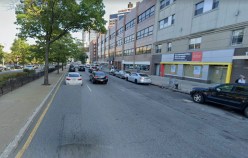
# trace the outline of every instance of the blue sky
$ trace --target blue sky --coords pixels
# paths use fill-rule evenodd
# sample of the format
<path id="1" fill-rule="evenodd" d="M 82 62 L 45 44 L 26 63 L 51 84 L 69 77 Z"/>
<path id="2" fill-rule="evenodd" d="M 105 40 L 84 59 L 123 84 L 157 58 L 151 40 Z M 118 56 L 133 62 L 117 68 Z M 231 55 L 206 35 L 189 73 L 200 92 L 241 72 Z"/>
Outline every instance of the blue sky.
<path id="1" fill-rule="evenodd" d="M 15 20 L 15 15 L 14 4 L 19 1 L 17 0 L 0 0 L 0 45 L 1 43 L 4 47 L 4 51 L 10 52 L 9 51 L 11 46 L 13 42 L 16 37 L 17 32 L 16 27 L 18 27 L 14 24 Z M 118 10 L 127 8 L 128 1 L 129 2 L 131 2 L 135 4 L 140 0 L 127 0 L 129 1 L 123 0 L 103 0 L 103 1 L 105 5 L 105 9 L 106 13 L 104 17 L 107 21 L 110 14 L 115 13 L 118 11 Z M 74 37 L 81 39 L 81 34 L 80 32 L 78 33 L 74 33 L 73 36 Z M 32 43 L 32 40 L 30 40 L 30 43 Z"/>

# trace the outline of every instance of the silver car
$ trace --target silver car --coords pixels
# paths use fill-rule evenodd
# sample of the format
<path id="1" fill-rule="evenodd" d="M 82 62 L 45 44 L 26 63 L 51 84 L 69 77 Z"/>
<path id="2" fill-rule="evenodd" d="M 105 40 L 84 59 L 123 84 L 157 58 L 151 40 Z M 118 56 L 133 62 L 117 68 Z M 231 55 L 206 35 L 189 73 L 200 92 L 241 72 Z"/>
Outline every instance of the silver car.
<path id="1" fill-rule="evenodd" d="M 151 84 L 152 80 L 151 81 L 151 76 L 150 78 L 147 74 L 143 73 L 133 73 L 129 76 L 128 77 L 128 81 L 134 82 L 135 83 L 150 84 Z"/>
<path id="2" fill-rule="evenodd" d="M 127 79 L 127 78 L 131 73 L 129 71 L 121 70 L 121 72 L 120 70 L 118 74 L 115 75 L 118 77 L 122 79 Z"/>

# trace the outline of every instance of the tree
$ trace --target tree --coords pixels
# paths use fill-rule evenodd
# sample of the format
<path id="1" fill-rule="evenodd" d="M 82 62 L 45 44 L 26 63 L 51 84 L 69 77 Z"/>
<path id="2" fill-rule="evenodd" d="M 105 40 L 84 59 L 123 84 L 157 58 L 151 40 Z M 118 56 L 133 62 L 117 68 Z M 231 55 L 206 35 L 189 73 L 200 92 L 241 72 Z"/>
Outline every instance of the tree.
<path id="1" fill-rule="evenodd" d="M 45 43 L 45 66 L 44 85 L 49 85 L 48 74 L 48 67 L 49 53 L 51 44 L 62 37 L 70 32 L 74 32 L 78 31 L 82 29 L 87 30 L 94 30 L 100 32 L 106 32 L 105 26 L 104 26 L 106 22 L 103 18 L 104 14 L 105 14 L 104 7 L 102 0 L 83 0 L 79 3 L 76 2 L 76 0 L 22 0 L 22 3 L 16 9 L 17 20 L 16 22 L 20 27 L 20 32 L 19 36 L 24 37 L 29 37 L 41 41 Z"/>
<path id="2" fill-rule="evenodd" d="M 4 46 L 0 44 L 0 61 L 2 61 L 2 63 L 0 63 L 1 65 L 3 62 L 3 60 L 5 52 L 3 50 Z"/>
<path id="3" fill-rule="evenodd" d="M 18 62 L 24 66 L 24 64 L 30 63 L 31 59 L 30 58 L 31 54 L 29 50 L 30 48 L 29 44 L 23 39 L 19 38 L 17 39 L 15 39 L 12 45 L 11 50 L 12 55 L 16 58 L 16 65 L 17 63 Z"/>

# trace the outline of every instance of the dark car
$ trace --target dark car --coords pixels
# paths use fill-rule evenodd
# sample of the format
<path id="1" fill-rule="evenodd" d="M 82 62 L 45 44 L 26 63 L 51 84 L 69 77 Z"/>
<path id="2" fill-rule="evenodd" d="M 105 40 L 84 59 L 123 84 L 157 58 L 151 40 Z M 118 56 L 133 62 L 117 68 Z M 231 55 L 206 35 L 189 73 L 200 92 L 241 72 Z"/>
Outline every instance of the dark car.
<path id="1" fill-rule="evenodd" d="M 69 70 L 67 71 L 72 72 L 76 72 L 76 68 L 72 65 L 70 65 L 69 68 Z"/>
<path id="2" fill-rule="evenodd" d="M 95 66 L 91 66 L 93 67 L 89 68 L 88 72 L 91 73 L 94 71 L 98 71 L 98 68 Z"/>
<path id="3" fill-rule="evenodd" d="M 200 88 L 196 87 L 191 90 L 190 93 L 191 97 L 192 97 L 194 102 L 200 103 L 209 102 L 213 102 L 219 104 L 223 104 L 221 105 L 227 106 L 243 111 L 245 116 L 248 117 L 248 84 L 221 84 L 219 85 L 214 87 L 206 88 Z"/>
<path id="4" fill-rule="evenodd" d="M 102 83 L 107 84 L 108 81 L 108 77 L 104 72 L 100 71 L 93 71 L 90 75 L 89 77 L 91 82 L 94 84 L 97 83 Z"/>
<path id="5" fill-rule="evenodd" d="M 85 71 L 85 66 L 80 65 L 78 68 L 78 71 Z"/>

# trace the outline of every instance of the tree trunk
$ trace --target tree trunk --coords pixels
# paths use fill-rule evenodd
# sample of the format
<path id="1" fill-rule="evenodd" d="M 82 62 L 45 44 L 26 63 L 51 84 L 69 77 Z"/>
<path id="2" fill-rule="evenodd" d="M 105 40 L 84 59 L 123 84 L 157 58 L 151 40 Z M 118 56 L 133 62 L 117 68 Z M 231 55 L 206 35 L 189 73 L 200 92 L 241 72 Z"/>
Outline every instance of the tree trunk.
<path id="1" fill-rule="evenodd" d="M 59 74 L 59 60 L 57 63 L 57 74 Z"/>
<path id="2" fill-rule="evenodd" d="M 46 41 L 46 45 L 45 60 L 45 69 L 44 73 L 45 71 L 44 76 L 44 85 L 49 85 L 48 72 L 48 70 L 49 66 L 48 68 L 49 64 L 49 52 L 50 44 L 48 40 Z"/>

